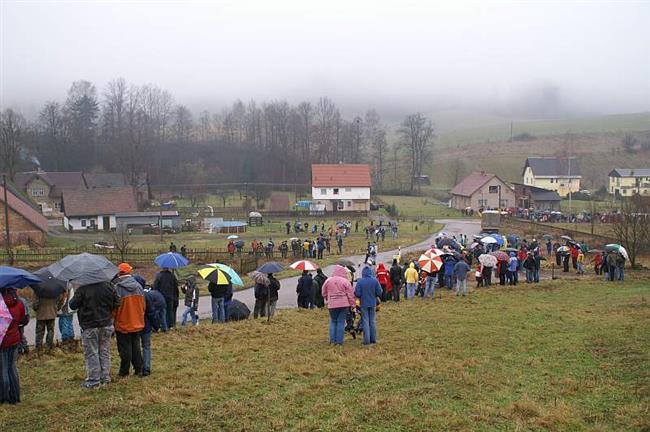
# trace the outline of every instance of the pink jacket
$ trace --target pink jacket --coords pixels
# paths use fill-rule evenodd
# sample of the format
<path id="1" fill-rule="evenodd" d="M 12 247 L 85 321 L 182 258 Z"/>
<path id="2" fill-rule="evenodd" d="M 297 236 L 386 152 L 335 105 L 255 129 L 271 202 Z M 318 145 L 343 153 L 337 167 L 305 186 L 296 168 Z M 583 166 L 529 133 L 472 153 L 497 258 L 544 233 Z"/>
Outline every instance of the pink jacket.
<path id="1" fill-rule="evenodd" d="M 322 290 L 322 295 L 326 302 L 329 309 L 355 306 L 355 301 L 354 292 L 351 284 L 348 279 L 348 274 L 346 269 L 342 266 L 336 265 L 333 274 L 333 276 L 328 278 L 323 285 Z"/>

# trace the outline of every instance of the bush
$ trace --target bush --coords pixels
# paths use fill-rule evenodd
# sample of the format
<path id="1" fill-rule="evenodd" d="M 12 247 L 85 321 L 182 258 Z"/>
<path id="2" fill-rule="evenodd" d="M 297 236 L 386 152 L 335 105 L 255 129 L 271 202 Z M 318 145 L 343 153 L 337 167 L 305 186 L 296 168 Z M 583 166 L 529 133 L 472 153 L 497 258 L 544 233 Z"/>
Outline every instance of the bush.
<path id="1" fill-rule="evenodd" d="M 514 141 L 533 141 L 537 139 L 535 136 L 527 132 L 524 132 L 513 136 L 512 139 Z"/>
<path id="2" fill-rule="evenodd" d="M 399 213 L 395 204 L 394 203 L 386 206 L 385 209 L 389 216 L 393 217 L 397 217 L 399 214 Z"/>

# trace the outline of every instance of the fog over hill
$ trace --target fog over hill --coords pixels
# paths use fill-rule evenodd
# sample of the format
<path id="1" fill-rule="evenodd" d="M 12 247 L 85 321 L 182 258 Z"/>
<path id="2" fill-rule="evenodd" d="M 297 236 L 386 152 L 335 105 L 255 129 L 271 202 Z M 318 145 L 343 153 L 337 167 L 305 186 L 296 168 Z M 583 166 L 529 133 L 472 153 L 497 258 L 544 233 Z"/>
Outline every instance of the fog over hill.
<path id="1" fill-rule="evenodd" d="M 72 81 L 89 80 L 100 89 L 119 76 L 139 85 L 153 83 L 170 92 L 197 115 L 201 110 L 218 111 L 236 100 L 285 100 L 293 104 L 326 96 L 337 102 L 344 116 L 360 114 L 373 107 L 388 121 L 399 121 L 406 113 L 463 110 L 513 118 L 549 118 L 646 111 L 650 110 L 650 3 L 473 3 L 460 2 L 436 3 L 392 1 L 322 2 L 279 1 L 203 2 L 17 2 L 2 0 L 2 54 L 1 105 L 18 109 L 33 118 L 46 100 L 63 100 Z"/>

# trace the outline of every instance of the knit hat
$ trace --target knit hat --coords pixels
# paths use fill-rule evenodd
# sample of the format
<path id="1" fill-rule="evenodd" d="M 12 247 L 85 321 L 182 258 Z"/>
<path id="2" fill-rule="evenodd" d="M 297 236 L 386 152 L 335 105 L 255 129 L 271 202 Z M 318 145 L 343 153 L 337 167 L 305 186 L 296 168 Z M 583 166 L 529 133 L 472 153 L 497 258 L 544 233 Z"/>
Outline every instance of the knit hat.
<path id="1" fill-rule="evenodd" d="M 118 265 L 118 269 L 120 274 L 129 274 L 131 273 L 133 269 L 131 265 L 127 263 L 122 263 Z"/>

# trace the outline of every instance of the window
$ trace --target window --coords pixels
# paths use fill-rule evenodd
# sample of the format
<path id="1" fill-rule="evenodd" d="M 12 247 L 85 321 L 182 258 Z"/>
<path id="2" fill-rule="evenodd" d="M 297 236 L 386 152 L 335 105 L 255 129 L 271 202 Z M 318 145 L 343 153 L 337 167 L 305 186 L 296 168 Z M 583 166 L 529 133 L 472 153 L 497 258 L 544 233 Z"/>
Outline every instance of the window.
<path id="1" fill-rule="evenodd" d="M 489 186 L 489 193 L 498 193 L 499 191 L 499 186 Z"/>
<path id="2" fill-rule="evenodd" d="M 327 189 L 325 188 L 321 188 L 320 191 L 321 195 L 326 195 L 327 193 Z"/>
<path id="3" fill-rule="evenodd" d="M 333 194 L 336 195 L 340 194 L 339 193 L 339 189 L 338 188 L 334 188 L 333 190 Z"/>
<path id="4" fill-rule="evenodd" d="M 502 199 L 501 202 L 500 206 L 503 207 L 508 207 L 508 204 L 509 200 L 507 199 Z"/>
<path id="5" fill-rule="evenodd" d="M 347 188 L 346 187 L 345 192 L 351 192 L 351 188 Z"/>
<path id="6" fill-rule="evenodd" d="M 343 201 L 338 201 L 338 210 L 342 210 L 344 209 L 344 205 Z"/>
<path id="7" fill-rule="evenodd" d="M 486 207 L 488 203 L 488 200 L 486 199 L 479 199 L 478 202 L 479 207 Z"/>
<path id="8" fill-rule="evenodd" d="M 347 207 L 352 207 L 352 202 L 351 201 L 347 201 Z"/>
<path id="9" fill-rule="evenodd" d="M 41 197 L 45 196 L 45 192 L 44 188 L 40 187 L 36 187 L 31 189 L 31 195 L 35 197 Z"/>
<path id="10" fill-rule="evenodd" d="M 86 221 L 87 220 L 83 219 L 81 221 L 81 227 L 86 227 Z"/>

